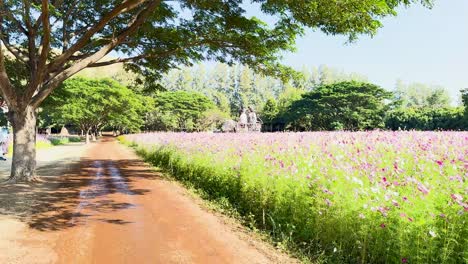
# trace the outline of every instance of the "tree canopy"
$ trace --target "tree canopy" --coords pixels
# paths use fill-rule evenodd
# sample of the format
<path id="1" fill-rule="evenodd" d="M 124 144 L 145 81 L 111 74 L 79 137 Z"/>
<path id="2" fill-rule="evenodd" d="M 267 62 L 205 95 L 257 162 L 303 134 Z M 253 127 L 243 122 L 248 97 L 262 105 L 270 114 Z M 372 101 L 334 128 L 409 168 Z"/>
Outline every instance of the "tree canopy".
<path id="1" fill-rule="evenodd" d="M 417 1 L 430 6 L 430 0 L 399 0 L 301 1 L 274 1 L 258 0 L 252 1 L 263 13 L 275 17 L 275 25 L 270 25 L 255 17 L 250 17 L 246 14 L 244 1 L 193 1 L 187 0 L 173 1 L 123 0 L 59 1 L 2 1 L 0 5 L 1 17 L 0 35 L 3 44 L 16 61 L 24 66 L 21 71 L 7 72 L 2 68 L 2 91 L 11 107 L 16 106 L 14 95 L 18 89 L 31 98 L 31 103 L 37 105 L 63 80 L 85 68 L 127 62 L 129 69 L 142 73 L 149 81 L 163 72 L 182 64 L 187 64 L 194 60 L 213 59 L 224 62 L 239 62 L 270 73 L 278 73 L 285 69 L 278 64 L 279 50 L 293 50 L 295 37 L 303 33 L 303 29 L 307 27 L 319 29 L 328 34 L 346 34 L 352 41 L 360 34 L 374 35 L 382 25 L 381 17 L 396 15 L 396 7 Z M 98 62 L 113 49 L 122 57 Z M 13 79 L 23 81 L 12 83 Z"/>
<path id="2" fill-rule="evenodd" d="M 48 118 L 56 124 L 61 125 L 72 124 L 89 134 L 91 129 L 99 130 L 105 126 L 109 126 L 135 132 L 140 130 L 144 123 L 145 113 L 151 109 L 151 101 L 150 99 L 137 94 L 128 88 L 111 79 L 97 79 L 73 78 L 64 82 L 61 88 L 55 91 L 44 103 L 39 118 L 44 119 Z"/>
<path id="3" fill-rule="evenodd" d="M 383 127 L 383 113 L 386 108 L 384 100 L 391 98 L 391 93 L 378 86 L 368 83 L 363 83 L 351 81 L 319 86 L 311 92 L 303 94 L 301 99 L 294 101 L 283 115 L 288 115 L 284 118 L 290 123 L 300 121 L 301 125 L 301 129 L 314 130 L 333 130 L 338 129 L 355 130 L 370 129 Z"/>
<path id="4" fill-rule="evenodd" d="M 187 131 L 191 131 L 200 129 L 200 123 L 208 110 L 212 110 L 216 108 L 213 102 L 208 98 L 200 93 L 183 91 L 176 91 L 172 92 L 159 92 L 155 98 L 155 110 L 148 117 L 147 124 L 147 128 L 151 130 L 166 130 Z"/>

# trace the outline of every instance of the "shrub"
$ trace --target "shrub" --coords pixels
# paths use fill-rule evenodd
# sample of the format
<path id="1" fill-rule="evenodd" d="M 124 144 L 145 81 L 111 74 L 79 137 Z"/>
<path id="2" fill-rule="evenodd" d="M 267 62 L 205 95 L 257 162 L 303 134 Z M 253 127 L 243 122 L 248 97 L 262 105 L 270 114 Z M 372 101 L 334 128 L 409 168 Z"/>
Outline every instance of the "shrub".
<path id="1" fill-rule="evenodd" d="M 70 142 L 68 137 L 50 137 L 48 138 L 52 145 L 56 146 L 59 145 L 64 145 L 69 143 Z"/>

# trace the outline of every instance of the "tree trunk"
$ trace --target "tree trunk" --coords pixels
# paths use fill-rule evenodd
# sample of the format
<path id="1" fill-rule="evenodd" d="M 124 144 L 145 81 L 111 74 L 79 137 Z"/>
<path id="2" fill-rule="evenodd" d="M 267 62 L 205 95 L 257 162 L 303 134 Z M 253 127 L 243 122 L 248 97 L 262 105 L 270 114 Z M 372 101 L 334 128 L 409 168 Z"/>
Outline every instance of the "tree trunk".
<path id="1" fill-rule="evenodd" d="M 87 129 L 86 132 L 86 144 L 89 144 L 90 143 L 90 139 L 89 135 L 90 133 L 90 129 Z"/>
<path id="2" fill-rule="evenodd" d="M 37 180 L 36 173 L 36 113 L 34 107 L 28 106 L 24 109 L 17 110 L 16 109 L 9 112 L 9 118 L 13 128 L 13 152 L 11 172 L 8 182 L 14 183 L 19 182 L 29 182 Z"/>

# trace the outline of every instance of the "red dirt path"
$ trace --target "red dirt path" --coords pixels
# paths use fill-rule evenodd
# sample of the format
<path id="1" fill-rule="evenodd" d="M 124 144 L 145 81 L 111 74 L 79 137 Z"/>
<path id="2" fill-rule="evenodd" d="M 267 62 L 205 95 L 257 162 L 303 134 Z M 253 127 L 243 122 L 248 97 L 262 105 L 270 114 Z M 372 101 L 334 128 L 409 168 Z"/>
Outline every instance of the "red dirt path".
<path id="1" fill-rule="evenodd" d="M 0 204 L 0 215 L 15 216 L 20 222 L 29 224 L 27 228 L 21 232 L 16 232 L 14 236 L 25 236 L 15 240 L 23 247 L 37 249 L 29 252 L 30 256 L 43 263 L 289 263 L 294 261 L 239 231 L 235 231 L 233 225 L 225 224 L 223 220 L 201 208 L 187 192 L 176 184 L 163 179 L 147 165 L 142 162 L 128 149 L 111 138 L 104 138 L 101 142 L 94 144 L 77 165 L 73 167 L 64 175 L 47 176 L 44 184 L 25 190 L 23 200 L 30 201 L 31 206 L 27 209 L 15 208 L 24 203 L 12 200 L 15 210 Z M 29 260 L 14 257 L 14 262 L 23 263 Z M 31 252 L 42 254 L 43 259 L 39 256 L 31 256 Z M 12 188 L 10 194 L 16 191 Z"/>

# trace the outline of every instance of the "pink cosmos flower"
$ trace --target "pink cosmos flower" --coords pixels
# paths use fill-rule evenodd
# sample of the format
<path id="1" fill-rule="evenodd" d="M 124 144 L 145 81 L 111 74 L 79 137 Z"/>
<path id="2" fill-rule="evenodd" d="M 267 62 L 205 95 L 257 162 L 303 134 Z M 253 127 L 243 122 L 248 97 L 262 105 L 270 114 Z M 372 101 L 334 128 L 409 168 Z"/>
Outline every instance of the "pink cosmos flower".
<path id="1" fill-rule="evenodd" d="M 283 161 L 279 161 L 281 169 L 282 168 L 284 168 L 284 166 L 285 166 Z"/>
<path id="2" fill-rule="evenodd" d="M 377 209 L 385 218 L 387 215 L 387 213 L 389 209 L 385 207 L 380 207 Z"/>
<path id="3" fill-rule="evenodd" d="M 463 197 L 461 195 L 457 194 L 451 194 L 451 198 L 456 201 L 462 201 L 463 199 Z"/>
<path id="4" fill-rule="evenodd" d="M 426 195 L 430 192 L 429 191 L 423 184 L 419 183 L 417 189 L 418 187 L 419 192 L 420 191 L 425 195 Z"/>

